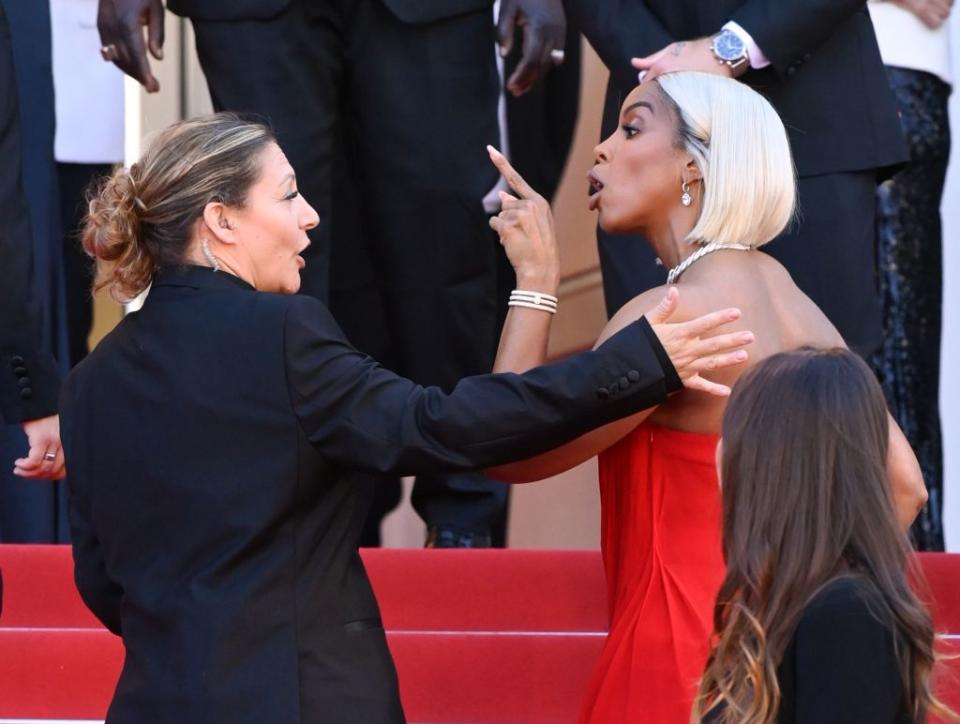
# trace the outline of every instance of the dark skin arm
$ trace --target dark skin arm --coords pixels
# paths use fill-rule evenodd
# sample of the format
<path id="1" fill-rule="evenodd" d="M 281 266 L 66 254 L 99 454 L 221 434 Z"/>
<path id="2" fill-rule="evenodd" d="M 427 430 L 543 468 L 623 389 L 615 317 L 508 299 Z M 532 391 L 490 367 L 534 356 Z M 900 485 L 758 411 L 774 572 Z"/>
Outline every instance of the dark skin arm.
<path id="1" fill-rule="evenodd" d="M 159 91 L 160 86 L 150 67 L 147 51 L 158 61 L 163 58 L 164 28 L 164 6 L 162 0 L 99 0 L 98 7 L 97 25 L 102 46 L 106 51 L 103 59 L 111 61 L 126 74 L 138 81 L 150 94 Z M 143 33 L 146 27 L 146 39 Z"/>

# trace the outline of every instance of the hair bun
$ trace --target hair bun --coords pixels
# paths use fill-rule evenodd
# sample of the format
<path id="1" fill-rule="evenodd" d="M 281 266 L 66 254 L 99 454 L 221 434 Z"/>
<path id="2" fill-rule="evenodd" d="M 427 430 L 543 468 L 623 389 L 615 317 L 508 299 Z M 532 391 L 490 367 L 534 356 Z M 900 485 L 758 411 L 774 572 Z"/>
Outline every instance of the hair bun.
<path id="1" fill-rule="evenodd" d="M 129 171 L 121 167 L 103 180 L 90 196 L 86 223 L 82 237 L 83 249 L 109 268 L 114 283 L 113 294 L 120 301 L 127 301 L 148 285 L 155 269 L 152 256 L 143 240 L 143 217 L 147 211 L 147 206 L 138 195 L 135 177 L 139 167 L 135 164 Z"/>

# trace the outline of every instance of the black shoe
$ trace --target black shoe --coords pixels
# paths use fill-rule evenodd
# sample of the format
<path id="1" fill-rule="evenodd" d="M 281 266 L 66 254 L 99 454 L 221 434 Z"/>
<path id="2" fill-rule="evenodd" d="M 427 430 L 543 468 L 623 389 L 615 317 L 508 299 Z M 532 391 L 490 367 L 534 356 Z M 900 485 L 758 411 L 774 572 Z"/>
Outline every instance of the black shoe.
<path id="1" fill-rule="evenodd" d="M 491 548 L 491 538 L 490 534 L 455 529 L 446 527 L 430 526 L 425 546 L 427 548 Z"/>

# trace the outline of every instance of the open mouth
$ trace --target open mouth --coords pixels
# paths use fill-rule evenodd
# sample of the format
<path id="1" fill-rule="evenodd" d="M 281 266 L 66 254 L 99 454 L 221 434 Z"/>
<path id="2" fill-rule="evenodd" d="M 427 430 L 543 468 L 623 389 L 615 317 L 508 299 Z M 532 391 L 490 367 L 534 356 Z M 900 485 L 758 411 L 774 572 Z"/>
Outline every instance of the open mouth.
<path id="1" fill-rule="evenodd" d="M 604 185 L 593 171 L 590 171 L 587 175 L 590 187 L 589 192 L 590 197 L 589 202 L 589 209 L 594 210 L 599 207 L 600 194 L 604 187 Z"/>

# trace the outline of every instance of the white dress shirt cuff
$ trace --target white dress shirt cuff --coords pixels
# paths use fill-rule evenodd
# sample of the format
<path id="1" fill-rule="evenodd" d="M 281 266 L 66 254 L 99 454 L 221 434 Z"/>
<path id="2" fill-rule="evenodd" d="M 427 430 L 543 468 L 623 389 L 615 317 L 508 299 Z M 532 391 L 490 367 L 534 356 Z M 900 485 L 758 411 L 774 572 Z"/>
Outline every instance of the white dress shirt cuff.
<path id="1" fill-rule="evenodd" d="M 744 43 L 746 47 L 750 65 L 754 69 L 761 69 L 770 65 L 770 61 L 756 43 L 748 32 L 737 23 L 733 21 L 729 21 L 724 25 L 722 29 L 731 31 L 739 37 Z"/>

